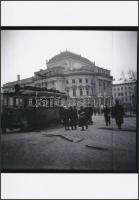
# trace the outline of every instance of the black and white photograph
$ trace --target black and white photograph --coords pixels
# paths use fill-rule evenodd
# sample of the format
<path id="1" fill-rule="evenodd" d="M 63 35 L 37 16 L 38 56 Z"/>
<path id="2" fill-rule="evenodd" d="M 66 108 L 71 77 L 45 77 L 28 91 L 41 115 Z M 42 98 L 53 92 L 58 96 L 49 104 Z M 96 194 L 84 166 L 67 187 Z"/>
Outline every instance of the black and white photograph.
<path id="1" fill-rule="evenodd" d="M 1 37 L 1 98 L 2 156 L 2 172 L 12 171 L 41 172 L 100 172 L 137 172 L 137 64 L 137 30 L 93 30 L 88 30 L 61 30 L 2 30 Z"/>

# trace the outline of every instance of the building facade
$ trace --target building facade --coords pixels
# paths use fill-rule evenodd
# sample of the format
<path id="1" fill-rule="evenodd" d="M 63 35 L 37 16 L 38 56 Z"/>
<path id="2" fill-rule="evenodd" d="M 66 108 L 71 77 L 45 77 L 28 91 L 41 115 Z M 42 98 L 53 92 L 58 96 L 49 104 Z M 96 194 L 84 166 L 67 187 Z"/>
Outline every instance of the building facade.
<path id="1" fill-rule="evenodd" d="M 67 101 L 66 103 L 69 107 L 70 105 L 83 106 L 87 106 L 89 105 L 99 107 L 102 105 L 108 104 L 110 107 L 112 103 L 112 82 L 113 78 L 110 73 L 110 70 L 104 69 L 99 67 L 94 64 L 96 63 L 91 61 L 79 55 L 68 51 L 64 51 L 50 59 L 47 63 L 47 67 L 46 69 L 35 72 L 33 76 L 29 78 L 25 79 L 20 79 L 19 76 L 17 81 L 12 82 L 4 84 L 3 87 L 4 92 L 9 92 L 14 91 L 14 85 L 18 83 L 21 87 L 24 86 L 32 86 L 50 89 L 58 90 L 67 94 Z"/>
<path id="2" fill-rule="evenodd" d="M 136 107 L 137 87 L 137 81 L 135 80 L 123 80 L 115 82 L 114 81 L 112 89 L 113 97 L 113 102 L 114 104 L 116 99 L 117 99 L 121 102 L 120 103 L 124 105 L 124 106 L 127 110 L 130 109 L 134 109 Z"/>

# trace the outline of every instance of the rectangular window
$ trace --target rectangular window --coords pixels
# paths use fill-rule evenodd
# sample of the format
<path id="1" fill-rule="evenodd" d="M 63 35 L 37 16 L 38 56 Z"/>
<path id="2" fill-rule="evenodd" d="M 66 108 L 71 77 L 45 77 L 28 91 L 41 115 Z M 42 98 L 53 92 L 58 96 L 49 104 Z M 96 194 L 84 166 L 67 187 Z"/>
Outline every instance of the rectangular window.
<path id="1" fill-rule="evenodd" d="M 116 96 L 116 93 L 113 95 Z"/>
<path id="2" fill-rule="evenodd" d="M 121 91 L 123 91 L 123 87 L 121 87 Z"/>
<path id="3" fill-rule="evenodd" d="M 87 89 L 86 91 L 86 95 L 89 96 L 89 90 Z"/>
<path id="4" fill-rule="evenodd" d="M 69 82 L 70 81 L 66 80 L 66 84 L 69 84 Z"/>
<path id="5" fill-rule="evenodd" d="M 82 83 L 82 79 L 79 79 L 79 83 Z"/>
<path id="6" fill-rule="evenodd" d="M 75 83 L 75 80 L 73 78 L 72 83 Z"/>
<path id="7" fill-rule="evenodd" d="M 101 81 L 99 81 L 99 87 L 101 87 Z"/>
<path id="8" fill-rule="evenodd" d="M 125 96 L 127 96 L 127 92 L 125 92 Z"/>
<path id="9" fill-rule="evenodd" d="M 88 83 L 88 79 L 86 79 L 86 83 Z"/>

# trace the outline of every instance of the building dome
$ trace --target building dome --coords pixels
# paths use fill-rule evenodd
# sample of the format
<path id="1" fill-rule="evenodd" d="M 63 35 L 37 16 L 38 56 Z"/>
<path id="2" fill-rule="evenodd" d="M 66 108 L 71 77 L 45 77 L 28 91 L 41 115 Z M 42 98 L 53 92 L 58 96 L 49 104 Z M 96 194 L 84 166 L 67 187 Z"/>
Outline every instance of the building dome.
<path id="1" fill-rule="evenodd" d="M 82 57 L 83 56 L 67 51 L 65 51 L 58 54 L 50 59 L 47 63 L 47 67 L 49 68 L 58 67 L 60 66 L 65 68 L 66 69 L 78 69 L 86 65 L 93 65 L 95 64 L 86 58 Z"/>

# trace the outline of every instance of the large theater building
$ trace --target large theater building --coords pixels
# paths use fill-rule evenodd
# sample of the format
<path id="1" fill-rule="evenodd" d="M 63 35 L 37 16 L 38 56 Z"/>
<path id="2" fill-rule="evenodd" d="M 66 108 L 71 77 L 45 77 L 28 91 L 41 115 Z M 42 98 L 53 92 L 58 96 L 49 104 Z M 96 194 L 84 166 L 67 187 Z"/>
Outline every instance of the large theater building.
<path id="1" fill-rule="evenodd" d="M 64 92 L 67 96 L 67 100 L 63 104 L 70 106 L 94 106 L 98 107 L 102 106 L 107 105 L 111 106 L 112 102 L 112 77 L 109 70 L 96 66 L 95 63 L 80 55 L 67 51 L 65 51 L 51 58 L 47 63 L 47 68 L 43 70 L 38 71 L 34 73 L 34 76 L 26 79 L 20 79 L 19 75 L 17 81 L 7 83 L 3 85 L 4 92 L 9 92 L 14 91 L 14 85 L 18 83 L 21 87 L 24 86 L 44 87 L 48 89 L 59 90 L 60 92 Z"/>

